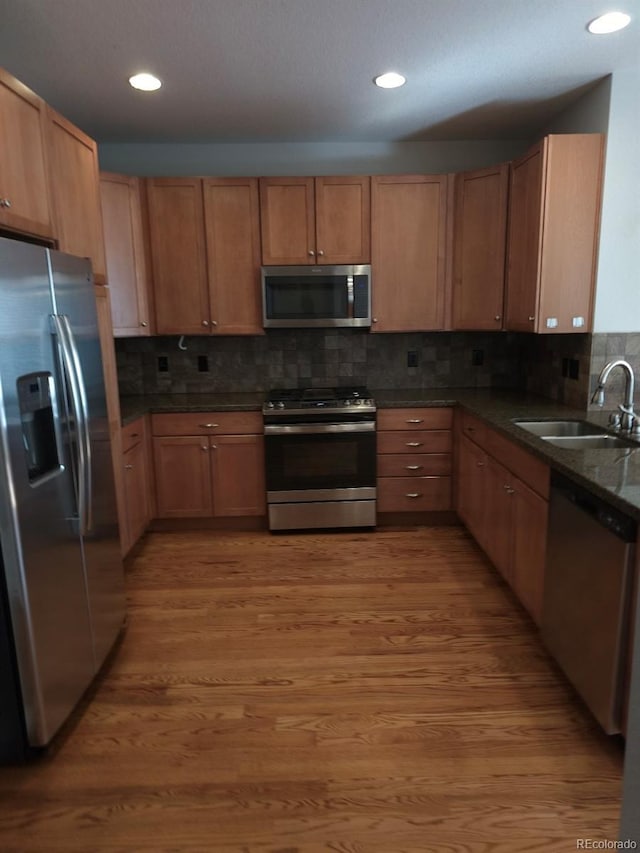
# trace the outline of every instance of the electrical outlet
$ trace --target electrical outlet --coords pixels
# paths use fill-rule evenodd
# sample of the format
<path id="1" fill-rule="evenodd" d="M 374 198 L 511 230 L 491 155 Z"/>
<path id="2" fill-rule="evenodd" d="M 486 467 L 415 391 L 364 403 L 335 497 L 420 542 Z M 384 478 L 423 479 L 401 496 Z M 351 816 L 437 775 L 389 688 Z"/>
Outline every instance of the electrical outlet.
<path id="1" fill-rule="evenodd" d="M 208 356 L 204 355 L 198 355 L 197 360 L 198 372 L 209 372 Z"/>
<path id="2" fill-rule="evenodd" d="M 579 359 L 569 359 L 569 378 L 575 380 L 579 378 Z"/>
<path id="3" fill-rule="evenodd" d="M 472 366 L 482 366 L 484 362 L 484 351 L 481 349 L 472 349 L 472 355 L 471 362 Z"/>
<path id="4" fill-rule="evenodd" d="M 415 350 L 409 350 L 407 353 L 407 367 L 418 367 L 418 352 Z"/>
<path id="5" fill-rule="evenodd" d="M 168 372 L 169 368 L 168 357 L 166 356 L 158 356 L 157 361 L 157 366 L 158 372 Z"/>

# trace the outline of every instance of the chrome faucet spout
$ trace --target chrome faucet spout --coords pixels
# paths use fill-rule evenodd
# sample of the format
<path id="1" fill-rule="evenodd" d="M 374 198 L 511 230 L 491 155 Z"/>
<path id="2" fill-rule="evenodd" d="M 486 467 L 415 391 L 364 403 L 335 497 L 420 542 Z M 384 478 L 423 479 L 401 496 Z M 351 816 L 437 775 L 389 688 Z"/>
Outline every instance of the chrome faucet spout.
<path id="1" fill-rule="evenodd" d="M 606 364 L 602 370 L 599 377 L 597 386 L 591 401 L 601 407 L 604 405 L 605 393 L 605 386 L 613 369 L 617 367 L 621 368 L 625 374 L 625 386 L 624 399 L 623 403 L 618 406 L 622 414 L 621 425 L 622 429 L 628 431 L 632 430 L 636 417 L 633 407 L 635 380 L 633 369 L 631 365 L 624 359 L 617 359 Z"/>

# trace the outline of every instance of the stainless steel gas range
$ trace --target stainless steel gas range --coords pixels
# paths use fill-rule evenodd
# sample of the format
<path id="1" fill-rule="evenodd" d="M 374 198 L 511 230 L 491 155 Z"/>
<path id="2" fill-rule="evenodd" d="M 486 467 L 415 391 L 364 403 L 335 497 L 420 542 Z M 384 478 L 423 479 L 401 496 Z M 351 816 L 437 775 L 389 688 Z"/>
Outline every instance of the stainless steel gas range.
<path id="1" fill-rule="evenodd" d="M 271 530 L 360 527 L 374 527 L 376 522 L 376 406 L 367 389 L 363 387 L 274 390 L 270 392 L 263 407 L 265 443 L 266 478 L 269 526 Z"/>

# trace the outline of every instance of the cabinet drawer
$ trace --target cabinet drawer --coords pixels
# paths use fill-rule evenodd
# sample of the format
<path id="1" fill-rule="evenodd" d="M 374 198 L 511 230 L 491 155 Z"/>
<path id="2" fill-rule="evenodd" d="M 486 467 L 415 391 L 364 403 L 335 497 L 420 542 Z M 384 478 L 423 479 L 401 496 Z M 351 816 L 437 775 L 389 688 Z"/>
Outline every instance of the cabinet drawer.
<path id="1" fill-rule="evenodd" d="M 428 475 L 447 475 L 451 473 L 452 465 L 451 454 L 447 453 L 419 454 L 413 453 L 384 454 L 377 457 L 377 469 L 378 477 L 416 477 Z"/>
<path id="2" fill-rule="evenodd" d="M 145 431 L 144 417 L 141 417 L 123 427 L 121 431 L 122 450 L 123 454 L 130 450 L 138 444 L 144 439 Z"/>
<path id="3" fill-rule="evenodd" d="M 262 434 L 263 430 L 262 414 L 258 412 L 201 412 L 199 413 L 184 413 L 156 414 L 152 415 L 152 427 L 153 435 L 159 436 L 163 435 L 242 434 Z"/>
<path id="4" fill-rule="evenodd" d="M 462 433 L 485 449 L 486 435 L 488 428 L 484 422 L 473 415 L 463 410 L 460 415 L 461 429 Z"/>
<path id="5" fill-rule="evenodd" d="M 431 430 L 450 429 L 452 425 L 453 412 L 451 408 L 408 408 L 404 409 L 385 409 L 377 411 L 377 430 Z"/>
<path id="6" fill-rule="evenodd" d="M 377 489 L 377 512 L 436 511 L 445 511 L 451 509 L 451 478 L 447 476 L 426 477 L 391 477 L 378 480 Z"/>
<path id="7" fill-rule="evenodd" d="M 412 454 L 437 453 L 450 453 L 452 445 L 451 430 L 416 430 L 414 431 L 401 431 L 377 432 L 377 449 L 379 454 L 389 454 L 408 453 Z"/>

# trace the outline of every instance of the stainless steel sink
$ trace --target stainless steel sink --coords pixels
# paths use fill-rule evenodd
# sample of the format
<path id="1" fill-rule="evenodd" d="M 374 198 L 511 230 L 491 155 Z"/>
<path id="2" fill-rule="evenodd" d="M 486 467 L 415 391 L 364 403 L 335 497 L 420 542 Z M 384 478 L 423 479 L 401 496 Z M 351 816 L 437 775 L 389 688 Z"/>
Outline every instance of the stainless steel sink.
<path id="1" fill-rule="evenodd" d="M 607 449 L 631 447 L 632 448 L 639 448 L 640 444 L 634 441 L 617 436 L 606 434 L 599 435 L 565 436 L 541 436 L 541 438 L 550 444 L 566 449 L 579 450 Z"/>
<path id="2" fill-rule="evenodd" d="M 592 436 L 603 436 L 607 434 L 605 429 L 596 426 L 583 420 L 546 420 L 540 421 L 518 420 L 514 420 L 514 423 L 521 428 L 535 435 L 545 439 L 561 437 Z"/>

